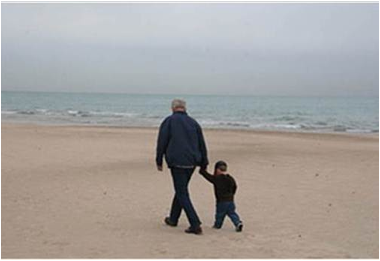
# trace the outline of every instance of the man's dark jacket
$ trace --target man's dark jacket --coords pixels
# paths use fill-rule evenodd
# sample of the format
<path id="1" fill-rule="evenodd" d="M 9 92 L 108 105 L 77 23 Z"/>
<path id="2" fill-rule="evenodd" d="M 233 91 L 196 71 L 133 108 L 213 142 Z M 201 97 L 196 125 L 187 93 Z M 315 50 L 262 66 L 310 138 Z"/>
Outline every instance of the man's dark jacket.
<path id="1" fill-rule="evenodd" d="M 185 112 L 175 112 L 166 118 L 162 123 L 160 127 L 157 143 L 156 158 L 156 163 L 158 166 L 162 166 L 164 154 L 169 168 L 178 167 L 193 167 L 197 166 L 206 167 L 208 164 L 207 151 L 201 127 L 198 123 Z"/>

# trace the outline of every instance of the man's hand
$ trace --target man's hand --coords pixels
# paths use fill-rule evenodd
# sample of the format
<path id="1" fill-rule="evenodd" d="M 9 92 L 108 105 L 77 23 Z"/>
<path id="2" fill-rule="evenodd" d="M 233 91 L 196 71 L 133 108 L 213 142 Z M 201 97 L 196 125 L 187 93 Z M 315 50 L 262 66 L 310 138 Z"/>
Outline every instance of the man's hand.
<path id="1" fill-rule="evenodd" d="M 159 171 L 163 171 L 163 169 L 162 165 L 157 165 L 157 170 Z"/>

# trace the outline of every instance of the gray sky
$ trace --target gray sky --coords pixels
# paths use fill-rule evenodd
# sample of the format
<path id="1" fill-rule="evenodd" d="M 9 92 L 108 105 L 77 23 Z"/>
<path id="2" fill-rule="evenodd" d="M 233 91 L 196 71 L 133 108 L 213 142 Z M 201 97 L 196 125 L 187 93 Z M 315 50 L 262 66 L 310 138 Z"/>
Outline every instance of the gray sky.
<path id="1" fill-rule="evenodd" d="M 48 3 L 30 4 L 2 3 L 2 90 L 11 90 L 146 93 L 268 95 L 379 95 L 379 4 L 265 3 L 234 4 L 222 3 L 169 3 L 165 4 L 131 3 Z"/>

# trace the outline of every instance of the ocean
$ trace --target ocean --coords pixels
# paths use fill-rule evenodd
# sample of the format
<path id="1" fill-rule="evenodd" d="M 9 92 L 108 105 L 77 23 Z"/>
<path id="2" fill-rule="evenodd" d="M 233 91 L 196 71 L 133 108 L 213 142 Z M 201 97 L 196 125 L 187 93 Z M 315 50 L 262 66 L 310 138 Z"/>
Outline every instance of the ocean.
<path id="1" fill-rule="evenodd" d="M 37 92 L 21 92 L 1 91 L 1 110 L 2 122 L 13 122 L 43 124 L 74 125 L 124 126 L 145 127 L 157 127 L 165 117 L 171 114 L 170 103 L 173 98 L 182 98 L 186 100 L 189 114 L 199 122 L 203 128 L 244 129 L 305 131 L 314 132 L 344 132 L 377 133 L 379 129 L 379 97 L 287 97 L 265 96 L 228 96 L 206 95 L 153 95 L 131 94 L 89 93 L 59 93 Z"/>

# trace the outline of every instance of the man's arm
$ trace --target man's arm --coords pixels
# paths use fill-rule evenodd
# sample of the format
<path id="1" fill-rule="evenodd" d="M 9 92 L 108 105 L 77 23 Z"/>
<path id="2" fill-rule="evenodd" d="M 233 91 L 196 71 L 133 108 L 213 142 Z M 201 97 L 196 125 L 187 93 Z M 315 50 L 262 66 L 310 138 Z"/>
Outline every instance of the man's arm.
<path id="1" fill-rule="evenodd" d="M 200 164 L 201 168 L 202 169 L 206 169 L 207 166 L 209 162 L 208 163 L 207 150 L 206 145 L 203 134 L 202 130 L 199 124 L 197 122 L 198 136 L 199 142 L 199 146 L 201 154 L 202 159 Z"/>
<path id="2" fill-rule="evenodd" d="M 167 146 L 169 142 L 170 133 L 169 124 L 169 118 L 166 118 L 162 123 L 160 127 L 157 141 L 156 156 L 156 164 L 159 171 L 162 171 L 163 160 L 163 156 L 165 153 Z"/>
<path id="3" fill-rule="evenodd" d="M 215 182 L 215 176 L 210 174 L 204 169 L 201 168 L 199 172 L 205 179 L 214 184 Z"/>

